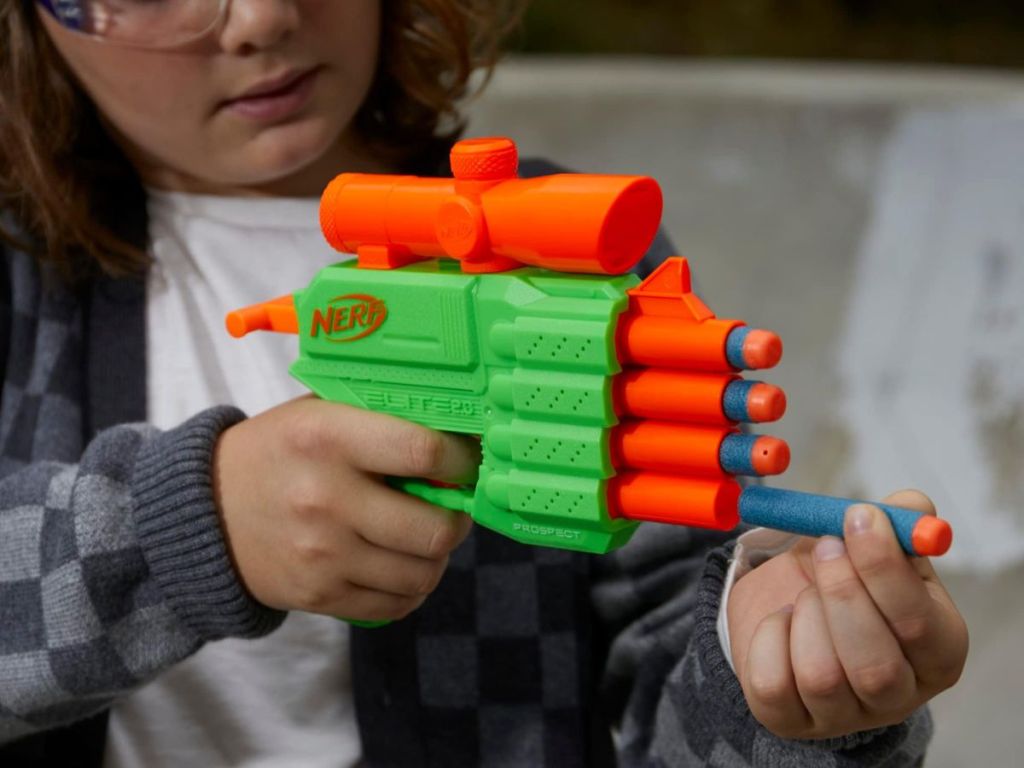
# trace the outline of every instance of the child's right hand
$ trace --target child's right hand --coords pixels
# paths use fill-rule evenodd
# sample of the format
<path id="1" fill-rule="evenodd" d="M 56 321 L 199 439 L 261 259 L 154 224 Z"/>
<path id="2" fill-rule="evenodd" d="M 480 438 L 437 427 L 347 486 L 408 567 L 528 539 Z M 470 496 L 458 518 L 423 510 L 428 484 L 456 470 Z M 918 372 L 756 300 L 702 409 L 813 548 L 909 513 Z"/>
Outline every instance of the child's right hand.
<path id="1" fill-rule="evenodd" d="M 273 608 L 313 612 L 360 620 L 399 619 L 417 608 L 438 585 L 452 550 L 464 540 L 472 525 L 468 515 L 443 509 L 387 486 L 386 476 L 419 477 L 458 483 L 474 481 L 480 461 L 479 444 L 472 439 L 435 431 L 407 421 L 307 396 L 284 404 L 239 423 L 222 433 L 214 454 L 213 483 L 228 549 L 242 581 L 254 598 Z"/>

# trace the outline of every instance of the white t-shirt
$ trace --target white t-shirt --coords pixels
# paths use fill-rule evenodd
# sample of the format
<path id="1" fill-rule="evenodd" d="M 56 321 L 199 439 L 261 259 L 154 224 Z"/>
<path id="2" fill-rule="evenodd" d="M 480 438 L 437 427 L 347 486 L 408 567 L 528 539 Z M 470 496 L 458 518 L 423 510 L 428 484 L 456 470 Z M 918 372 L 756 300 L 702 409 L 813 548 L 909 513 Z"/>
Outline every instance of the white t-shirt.
<path id="1" fill-rule="evenodd" d="M 261 333 L 233 340 L 224 329 L 225 312 L 304 288 L 319 268 L 346 258 L 332 250 L 320 233 L 315 199 L 231 198 L 151 191 L 149 206 L 153 264 L 147 288 L 147 343 L 148 421 L 166 429 L 215 404 L 235 404 L 251 416 L 307 391 L 286 373 L 299 348 L 296 336 Z M 286 768 L 346 767 L 359 765 L 361 750 L 352 696 L 348 625 L 333 618 L 292 612 L 279 630 L 259 640 L 226 640 L 213 643 L 113 706 L 104 768 L 230 766 Z"/>

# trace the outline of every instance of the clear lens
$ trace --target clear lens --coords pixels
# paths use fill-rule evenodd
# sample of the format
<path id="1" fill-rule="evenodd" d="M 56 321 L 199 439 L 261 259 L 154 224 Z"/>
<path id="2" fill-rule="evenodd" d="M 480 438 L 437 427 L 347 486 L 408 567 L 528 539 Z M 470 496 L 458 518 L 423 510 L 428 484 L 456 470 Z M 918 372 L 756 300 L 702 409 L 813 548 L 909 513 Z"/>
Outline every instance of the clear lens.
<path id="1" fill-rule="evenodd" d="M 146 47 L 172 47 L 197 39 L 210 30 L 218 21 L 224 2 L 219 0 L 51 0 L 55 15 L 67 27 L 117 43 Z"/>

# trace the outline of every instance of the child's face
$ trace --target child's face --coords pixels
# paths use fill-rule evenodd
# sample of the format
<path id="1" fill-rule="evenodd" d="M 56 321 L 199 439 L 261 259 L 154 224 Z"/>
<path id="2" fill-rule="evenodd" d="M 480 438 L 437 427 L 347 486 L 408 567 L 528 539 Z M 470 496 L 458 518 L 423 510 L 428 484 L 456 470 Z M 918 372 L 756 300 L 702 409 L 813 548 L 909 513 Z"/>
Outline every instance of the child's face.
<path id="1" fill-rule="evenodd" d="M 143 50 L 112 45 L 65 30 L 46 13 L 40 15 L 54 43 L 148 184 L 164 188 L 224 194 L 250 193 L 317 195 L 334 173 L 373 168 L 373 160 L 359 153 L 348 129 L 371 85 L 377 64 L 380 32 L 380 0 L 232 0 L 221 26 L 201 40 L 177 51 Z M 244 94 L 278 88 L 268 96 L 238 99 Z"/>

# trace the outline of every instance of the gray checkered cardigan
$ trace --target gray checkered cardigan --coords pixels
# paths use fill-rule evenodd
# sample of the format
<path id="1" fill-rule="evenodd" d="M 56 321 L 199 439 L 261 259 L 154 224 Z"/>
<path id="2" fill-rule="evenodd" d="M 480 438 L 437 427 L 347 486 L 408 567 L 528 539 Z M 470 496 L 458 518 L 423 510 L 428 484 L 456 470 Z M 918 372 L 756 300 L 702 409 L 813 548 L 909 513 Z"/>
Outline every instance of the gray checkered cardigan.
<path id="1" fill-rule="evenodd" d="M 208 410 L 166 433 L 145 424 L 144 288 L 140 281 L 99 278 L 75 290 L 45 279 L 29 256 L 6 250 L 0 277 L 0 717 L 0 765 L 99 766 L 102 757 L 107 709 L 113 699 L 152 679 L 208 642 L 227 637 L 258 637 L 278 627 L 283 615 L 252 601 L 238 582 L 227 557 L 210 491 L 210 455 L 218 433 L 244 416 L 231 406 Z M 454 556 L 444 581 L 424 606 L 408 619 L 374 631 L 353 629 L 354 692 L 366 762 L 373 766 L 552 766 L 612 765 L 643 766 L 917 765 L 931 730 L 926 711 L 899 726 L 825 743 L 781 742 L 755 723 L 719 646 L 715 623 L 727 555 L 722 534 L 648 524 L 624 550 L 602 558 L 519 545 L 479 527 Z M 657 261 L 669 246 L 661 241 L 648 257 Z M 613 748 L 608 724 L 618 727 Z"/>

